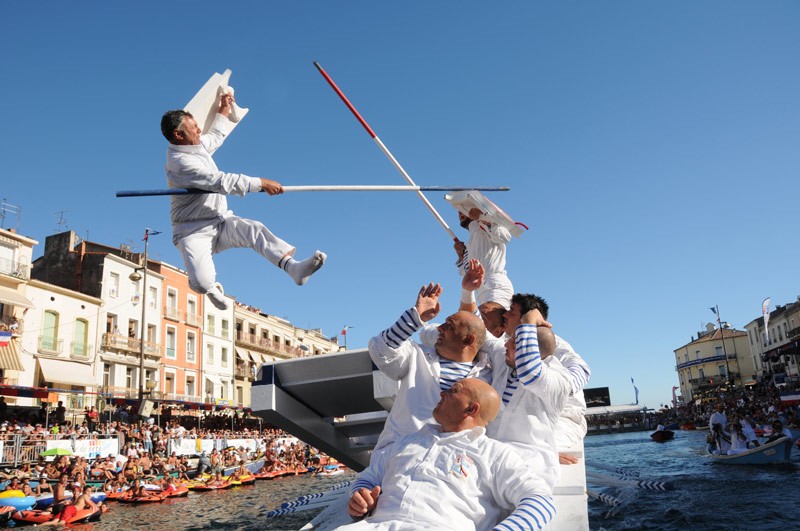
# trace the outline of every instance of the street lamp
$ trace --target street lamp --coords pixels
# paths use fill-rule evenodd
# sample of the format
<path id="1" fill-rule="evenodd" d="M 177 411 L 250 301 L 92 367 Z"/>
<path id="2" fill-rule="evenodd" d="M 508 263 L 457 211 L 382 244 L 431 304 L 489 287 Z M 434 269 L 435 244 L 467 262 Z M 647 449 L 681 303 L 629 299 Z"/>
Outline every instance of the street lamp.
<path id="1" fill-rule="evenodd" d="M 129 279 L 134 282 L 142 281 L 142 286 L 140 300 L 142 307 L 140 330 L 140 351 L 138 387 L 138 398 L 140 406 L 140 412 L 143 403 L 144 391 L 144 364 L 145 344 L 146 322 L 146 311 L 147 283 L 148 267 L 147 269 L 149 236 L 152 229 L 146 228 L 144 239 L 145 242 L 143 266 L 137 268 L 129 275 Z M 152 231 L 152 234 L 158 234 L 158 231 Z M 138 271 L 142 271 L 141 275 Z"/>

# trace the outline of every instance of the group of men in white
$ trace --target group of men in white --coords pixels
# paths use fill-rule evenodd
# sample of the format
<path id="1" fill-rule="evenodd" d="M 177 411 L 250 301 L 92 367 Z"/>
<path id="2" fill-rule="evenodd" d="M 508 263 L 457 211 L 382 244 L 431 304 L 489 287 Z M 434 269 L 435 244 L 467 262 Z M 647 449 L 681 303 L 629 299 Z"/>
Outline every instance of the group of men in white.
<path id="1" fill-rule="evenodd" d="M 576 464 L 577 459 L 559 450 L 572 447 L 586 435 L 584 391 L 591 369 L 566 341 L 552 333 L 546 300 L 534 295 L 514 293 L 505 271 L 505 245 L 510 239 L 508 232 L 474 209 L 460 214 L 461 224 L 471 235 L 466 244 L 456 241 L 459 268 L 463 274 L 461 308 L 437 326 L 431 322 L 439 315 L 442 289 L 437 283 L 421 287 L 414 306 L 406 310 L 396 322 L 369 342 L 371 359 L 382 372 L 399 383 L 399 389 L 368 466 L 353 483 L 347 511 L 357 521 L 339 529 L 490 529 L 507 530 L 544 528 L 556 515 L 552 494 L 560 476 L 560 465 Z"/>
<path id="2" fill-rule="evenodd" d="M 460 223 L 471 234 L 466 244 L 456 240 L 457 266 L 463 276 L 461 307 L 437 326 L 431 323 L 440 313 L 441 286 L 432 283 L 421 288 L 414 303 L 393 325 L 369 341 L 370 356 L 382 372 L 399 383 L 397 396 L 367 468 L 356 477 L 347 510 L 356 521 L 346 529 L 501 529 L 542 529 L 556 516 L 553 492 L 561 468 L 578 460 L 558 450 L 576 445 L 586 434 L 584 387 L 591 373 L 588 366 L 569 344 L 551 331 L 546 300 L 534 295 L 515 294 L 505 270 L 509 231 L 476 207 L 459 213 Z M 238 121 L 233 93 L 222 91 L 211 120 L 202 127 L 185 109 L 166 112 L 160 126 L 168 143 L 166 171 L 169 188 L 197 188 L 209 193 L 172 196 L 173 241 L 183 255 L 192 288 L 206 295 L 220 309 L 229 305 L 217 280 L 211 255 L 231 247 L 249 247 L 286 272 L 301 286 L 324 264 L 326 255 L 318 251 L 304 261 L 293 260 L 294 247 L 273 235 L 262 223 L 237 217 L 228 210 L 224 195 L 266 191 L 270 196 L 284 192 L 276 181 L 220 171 L 211 157 Z"/>

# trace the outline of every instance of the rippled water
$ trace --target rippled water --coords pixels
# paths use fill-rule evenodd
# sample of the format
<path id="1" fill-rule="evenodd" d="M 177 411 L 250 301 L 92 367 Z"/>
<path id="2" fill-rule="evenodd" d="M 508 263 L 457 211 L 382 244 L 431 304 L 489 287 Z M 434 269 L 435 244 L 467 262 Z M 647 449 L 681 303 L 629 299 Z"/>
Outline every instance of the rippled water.
<path id="1" fill-rule="evenodd" d="M 629 498 L 616 515 L 606 517 L 609 507 L 596 500 L 590 500 L 589 509 L 591 530 L 622 530 L 655 529 L 664 530 L 784 530 L 800 528 L 800 472 L 797 449 L 792 452 L 793 464 L 775 467 L 754 467 L 717 464 L 704 456 L 706 431 L 677 431 L 674 440 L 663 443 L 652 442 L 647 432 L 586 437 L 585 446 L 587 459 L 610 465 L 638 470 L 643 478 L 671 481 L 676 489 L 666 492 L 655 492 L 640 490 L 627 490 L 620 493 L 622 497 Z M 587 471 L 604 472 L 587 466 Z"/>
<path id="2" fill-rule="evenodd" d="M 299 529 L 315 515 L 317 511 L 309 511 L 267 519 L 266 514 L 284 502 L 302 495 L 324 491 L 334 485 L 351 478 L 353 473 L 326 478 L 318 478 L 306 475 L 258 481 L 253 486 L 237 487 L 225 490 L 199 493 L 190 492 L 188 497 L 172 499 L 148 505 L 129 505 L 109 502 L 110 511 L 102 517 L 100 522 L 73 527 L 78 530 L 86 531 L 90 530 L 143 529 L 153 526 L 159 530 L 209 530 L 214 529 L 237 530 L 282 530 Z"/>
<path id="3" fill-rule="evenodd" d="M 612 493 L 626 500 L 616 515 L 608 516 L 609 507 L 595 500 L 590 500 L 589 509 L 591 530 L 749 530 L 800 529 L 800 470 L 797 450 L 792 450 L 795 464 L 784 467 L 751 467 L 718 465 L 704 457 L 705 432 L 677 432 L 674 440 L 661 444 L 652 442 L 646 432 L 586 437 L 585 445 L 587 459 L 640 472 L 642 479 L 671 481 L 675 486 L 673 491 L 657 492 L 630 489 L 623 491 L 589 485 L 596 490 Z M 223 491 L 190 494 L 188 498 L 169 500 L 160 504 L 133 506 L 110 503 L 111 509 L 99 523 L 75 527 L 82 530 L 141 529 L 153 526 L 160 530 L 280 530 L 299 529 L 317 513 L 309 511 L 270 519 L 266 519 L 267 512 L 298 496 L 321 492 L 353 476 L 349 474 L 329 478 L 316 478 L 308 475 L 257 482 L 253 487 L 239 487 Z M 608 473 L 588 466 L 587 471 Z"/>

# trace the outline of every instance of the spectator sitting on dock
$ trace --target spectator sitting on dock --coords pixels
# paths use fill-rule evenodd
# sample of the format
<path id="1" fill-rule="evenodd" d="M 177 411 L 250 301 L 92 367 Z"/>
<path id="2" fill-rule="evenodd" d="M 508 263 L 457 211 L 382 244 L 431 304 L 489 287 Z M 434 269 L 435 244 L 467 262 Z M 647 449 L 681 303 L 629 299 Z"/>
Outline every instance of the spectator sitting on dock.
<path id="1" fill-rule="evenodd" d="M 372 512 L 365 520 L 339 528 L 347 531 L 377 527 L 388 529 L 403 528 L 457 529 L 462 530 L 501 528 L 540 529 L 556 514 L 547 486 L 511 446 L 485 437 L 485 426 L 497 415 L 501 398 L 490 385 L 478 379 L 468 378 L 457 382 L 440 393 L 441 398 L 431 413 L 437 424 L 428 424 L 416 432 L 401 438 L 383 452 L 376 455 L 369 467 L 360 473 L 354 482 L 347 510 L 353 518 L 362 518 Z M 511 515 L 500 523 L 502 511 L 512 511 Z M 413 504 L 414 510 L 408 511 L 409 504 Z"/>

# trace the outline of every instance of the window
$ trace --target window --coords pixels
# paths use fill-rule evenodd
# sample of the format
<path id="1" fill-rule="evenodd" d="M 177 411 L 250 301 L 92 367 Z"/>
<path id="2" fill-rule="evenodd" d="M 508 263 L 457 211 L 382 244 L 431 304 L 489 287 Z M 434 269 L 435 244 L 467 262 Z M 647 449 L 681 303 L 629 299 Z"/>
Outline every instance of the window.
<path id="1" fill-rule="evenodd" d="M 227 348 L 223 347 L 221 349 L 221 363 L 222 367 L 228 367 L 228 353 Z"/>
<path id="2" fill-rule="evenodd" d="M 175 394 L 175 374 L 165 374 L 165 392 L 168 394 Z"/>
<path id="3" fill-rule="evenodd" d="M 206 363 L 209 364 L 213 365 L 214 363 L 214 358 L 213 345 L 209 343 L 206 348 Z"/>
<path id="4" fill-rule="evenodd" d="M 56 311 L 47 310 L 44 314 L 44 319 L 42 333 L 40 337 L 40 349 L 45 352 L 54 353 L 58 353 L 58 327 L 59 315 Z"/>
<path id="5" fill-rule="evenodd" d="M 152 309 L 158 308 L 158 292 L 156 287 L 148 287 L 148 306 Z"/>
<path id="6" fill-rule="evenodd" d="M 128 389 L 132 389 L 134 388 L 133 379 L 133 368 L 127 366 L 126 371 L 126 388 Z"/>
<path id="7" fill-rule="evenodd" d="M 89 353 L 87 344 L 88 338 L 88 321 L 81 319 L 77 319 L 75 322 L 73 340 L 71 352 L 72 355 L 82 357 L 88 357 Z"/>
<path id="8" fill-rule="evenodd" d="M 188 314 L 193 316 L 197 314 L 196 308 L 197 306 L 196 300 L 193 298 L 189 298 L 187 301 L 187 314 Z"/>
<path id="9" fill-rule="evenodd" d="M 110 364 L 104 363 L 103 366 L 103 386 L 107 388 L 111 386 L 113 381 L 112 377 L 111 366 Z"/>
<path id="10" fill-rule="evenodd" d="M 139 284 L 140 283 L 131 281 L 130 286 L 131 301 L 135 306 L 140 302 L 141 298 L 141 294 Z"/>
<path id="11" fill-rule="evenodd" d="M 177 320 L 179 319 L 177 297 L 177 293 L 173 288 L 168 288 L 167 299 L 165 310 L 165 316 L 170 319 Z"/>
<path id="12" fill-rule="evenodd" d="M 168 326 L 166 334 L 166 357 L 170 359 L 176 359 L 176 329 Z"/>
<path id="13" fill-rule="evenodd" d="M 724 378 L 727 376 L 727 369 L 725 365 L 719 365 L 718 367 L 719 371 L 719 375 Z"/>
<path id="14" fill-rule="evenodd" d="M 704 371 L 703 367 L 698 369 L 699 374 L 699 378 L 701 379 L 705 378 Z"/>
<path id="15" fill-rule="evenodd" d="M 195 357 L 195 334 L 192 332 L 187 332 L 186 349 L 186 362 L 195 362 L 196 358 Z"/>
<path id="16" fill-rule="evenodd" d="M 0 273 L 8 274 L 9 275 L 13 275 L 16 270 L 15 266 L 16 266 L 14 258 L 15 252 L 15 248 L 4 245 L 0 245 Z"/>
<path id="17" fill-rule="evenodd" d="M 109 278 L 109 289 L 108 293 L 110 298 L 117 298 L 119 293 L 120 281 L 120 277 L 118 273 L 111 272 Z"/>
<path id="18" fill-rule="evenodd" d="M 187 376 L 186 379 L 186 395 L 190 396 L 191 397 L 195 396 L 195 377 L 193 376 Z"/>
<path id="19" fill-rule="evenodd" d="M 229 335 L 229 321 L 225 319 L 222 319 L 221 324 L 221 335 L 224 339 L 228 339 Z"/>
<path id="20" fill-rule="evenodd" d="M 716 347 L 715 348 L 715 355 L 718 356 L 722 356 L 724 355 L 723 348 L 724 347 L 718 346 Z"/>
<path id="21" fill-rule="evenodd" d="M 206 328 L 205 332 L 212 335 L 215 335 L 215 320 L 214 315 L 208 313 L 207 317 Z"/>

